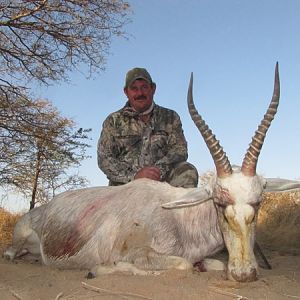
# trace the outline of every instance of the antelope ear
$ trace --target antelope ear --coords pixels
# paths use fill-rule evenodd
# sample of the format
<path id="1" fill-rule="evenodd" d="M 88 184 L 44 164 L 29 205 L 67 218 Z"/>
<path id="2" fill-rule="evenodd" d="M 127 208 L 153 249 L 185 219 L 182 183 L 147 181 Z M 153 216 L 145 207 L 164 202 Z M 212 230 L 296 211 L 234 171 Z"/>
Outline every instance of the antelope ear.
<path id="1" fill-rule="evenodd" d="M 295 191 L 300 190 L 300 181 L 296 181 L 292 180 L 277 178 L 265 178 L 266 180 L 266 185 L 264 191 L 265 192 L 278 192 L 291 191 Z"/>
<path id="2" fill-rule="evenodd" d="M 212 192 L 210 188 L 206 187 L 200 187 L 202 188 L 197 188 L 189 190 L 187 193 L 171 202 L 169 202 L 162 204 L 162 207 L 168 209 L 178 208 L 187 207 L 191 206 L 198 205 L 211 199 L 212 197 Z"/>

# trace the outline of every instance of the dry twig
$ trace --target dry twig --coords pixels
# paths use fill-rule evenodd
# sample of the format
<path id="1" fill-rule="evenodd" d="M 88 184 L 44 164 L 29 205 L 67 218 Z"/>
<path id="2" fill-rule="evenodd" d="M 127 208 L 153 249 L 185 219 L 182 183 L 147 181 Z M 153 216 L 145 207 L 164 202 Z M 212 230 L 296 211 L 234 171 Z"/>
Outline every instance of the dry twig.
<path id="1" fill-rule="evenodd" d="M 208 287 L 209 291 L 214 292 L 218 294 L 224 295 L 226 296 L 233 297 L 238 300 L 249 300 L 249 298 L 233 293 L 217 289 L 212 287 Z"/>
<path id="2" fill-rule="evenodd" d="M 286 294 L 282 294 L 283 296 L 293 298 L 300 299 L 300 297 L 298 296 Z"/>
<path id="3" fill-rule="evenodd" d="M 94 286 L 88 284 L 84 282 L 81 282 L 82 286 L 87 289 L 90 290 L 100 293 L 105 293 L 113 295 L 117 295 L 122 298 L 125 299 L 129 299 L 132 297 L 134 297 L 148 300 L 152 300 L 152 298 L 149 298 L 142 295 L 131 293 L 126 293 L 115 291 L 117 292 L 113 291 L 107 289 L 101 288 Z"/>
<path id="4" fill-rule="evenodd" d="M 16 299 L 21 300 L 22 300 L 21 296 L 20 296 L 15 292 L 12 290 L 10 290 L 11 293 Z"/>
<path id="5" fill-rule="evenodd" d="M 63 295 L 63 292 L 61 292 L 56 296 L 55 300 L 56 300 L 60 299 Z"/>

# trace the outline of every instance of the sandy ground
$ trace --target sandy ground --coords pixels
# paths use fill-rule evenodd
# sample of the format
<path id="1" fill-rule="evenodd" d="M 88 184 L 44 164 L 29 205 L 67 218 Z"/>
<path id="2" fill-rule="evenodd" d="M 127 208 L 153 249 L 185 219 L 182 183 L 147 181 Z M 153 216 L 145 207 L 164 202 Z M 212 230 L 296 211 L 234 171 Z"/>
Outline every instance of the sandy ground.
<path id="1" fill-rule="evenodd" d="M 277 202 L 273 199 L 267 199 L 263 206 L 263 210 L 260 214 L 258 225 L 258 239 L 264 252 L 272 266 L 272 270 L 260 269 L 259 281 L 249 283 L 239 283 L 228 281 L 223 272 L 215 272 L 201 273 L 197 272 L 169 271 L 157 276 L 143 276 L 120 274 L 107 275 L 92 279 L 85 279 L 86 271 L 72 270 L 59 270 L 36 264 L 20 261 L 13 263 L 0 259 L 0 300 L 20 299 L 24 300 L 47 299 L 170 299 L 174 300 L 185 299 L 189 300 L 198 299 L 255 299 L 281 300 L 286 299 L 300 299 L 300 198 L 298 193 L 296 197 L 280 198 Z M 1 254 L 4 249 L 0 249 Z"/>
<path id="2" fill-rule="evenodd" d="M 94 279 L 86 280 L 84 271 L 64 270 L 58 270 L 36 264 L 29 264 L 24 262 L 10 263 L 0 259 L 0 299 L 26 299 L 30 300 L 35 299 L 174 299 L 217 299 L 267 299 L 271 300 L 282 299 L 300 299 L 300 256 L 283 255 L 273 252 L 267 254 L 273 268 L 272 270 L 262 270 L 258 281 L 251 283 L 237 283 L 226 280 L 223 272 L 195 273 L 188 273 L 180 271 L 170 271 L 157 276 L 137 276 L 120 274 L 108 275 Z"/>

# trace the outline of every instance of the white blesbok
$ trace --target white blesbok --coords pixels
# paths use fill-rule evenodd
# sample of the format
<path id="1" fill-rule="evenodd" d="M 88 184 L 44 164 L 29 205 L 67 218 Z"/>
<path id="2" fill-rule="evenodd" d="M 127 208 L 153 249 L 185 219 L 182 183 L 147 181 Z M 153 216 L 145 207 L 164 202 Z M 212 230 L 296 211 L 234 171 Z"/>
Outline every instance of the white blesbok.
<path id="1" fill-rule="evenodd" d="M 90 269 L 94 275 L 119 271 L 130 271 L 137 274 L 147 274 L 171 268 L 190 269 L 195 263 L 202 262 L 203 268 L 210 268 L 207 257 L 212 256 L 226 246 L 229 254 L 227 273 L 229 279 L 243 282 L 256 280 L 258 272 L 257 263 L 253 252 L 257 211 L 264 189 L 278 191 L 296 189 L 300 189 L 300 182 L 273 180 L 269 181 L 256 174 L 257 160 L 267 131 L 276 112 L 279 101 L 279 82 L 278 65 L 276 65 L 274 90 L 272 100 L 265 116 L 254 136 L 240 168 L 233 168 L 218 141 L 195 109 L 192 96 L 192 76 L 188 94 L 188 104 L 191 117 L 201 133 L 210 151 L 216 167 L 216 173 L 206 177 L 207 180 L 196 188 L 187 189 L 174 187 L 169 184 L 140 178 L 122 186 L 110 187 L 97 187 L 65 192 L 57 196 L 47 204 L 32 210 L 21 218 L 15 227 L 12 246 L 4 253 L 5 257 L 12 259 L 28 254 L 40 255 L 44 264 L 65 268 L 79 268 Z"/>

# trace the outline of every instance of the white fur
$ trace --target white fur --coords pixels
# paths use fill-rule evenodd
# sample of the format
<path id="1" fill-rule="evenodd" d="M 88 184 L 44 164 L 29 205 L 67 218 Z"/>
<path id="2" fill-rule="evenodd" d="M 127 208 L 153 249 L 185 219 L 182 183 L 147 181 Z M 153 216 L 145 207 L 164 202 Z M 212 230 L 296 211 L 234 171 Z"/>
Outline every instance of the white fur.
<path id="1" fill-rule="evenodd" d="M 12 259 L 23 253 L 24 249 L 28 251 L 40 252 L 43 263 L 61 268 L 81 268 L 90 269 L 97 273 L 108 273 L 125 269 L 135 274 L 146 274 L 171 268 L 190 269 L 192 265 L 220 251 L 224 246 L 224 241 L 229 252 L 228 277 L 234 280 L 243 281 L 256 280 L 257 266 L 253 252 L 253 245 L 255 237 L 255 204 L 259 203 L 265 182 L 260 176 L 246 177 L 237 170 L 229 178 L 219 179 L 213 174 L 207 175 L 206 182 L 196 189 L 175 188 L 168 184 L 144 179 L 136 180 L 126 185 L 114 187 L 98 187 L 66 192 L 59 195 L 46 205 L 34 209 L 22 217 L 16 226 L 14 233 L 13 245 L 5 252 L 5 256 Z M 168 202 L 173 209 L 161 208 Z M 169 201 L 174 201 L 174 205 Z"/>

